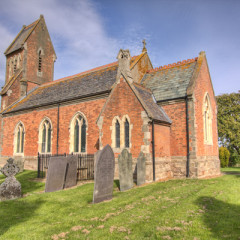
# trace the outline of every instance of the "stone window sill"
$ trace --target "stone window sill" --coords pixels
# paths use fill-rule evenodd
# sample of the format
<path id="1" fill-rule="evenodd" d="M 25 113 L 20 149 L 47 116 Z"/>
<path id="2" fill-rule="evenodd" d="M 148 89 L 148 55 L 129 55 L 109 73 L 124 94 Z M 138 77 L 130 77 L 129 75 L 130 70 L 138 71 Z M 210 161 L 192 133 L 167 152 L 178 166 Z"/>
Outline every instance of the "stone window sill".
<path id="1" fill-rule="evenodd" d="M 17 156 L 24 157 L 24 153 L 14 153 L 14 155 L 12 155 L 17 157 L 19 157 Z"/>

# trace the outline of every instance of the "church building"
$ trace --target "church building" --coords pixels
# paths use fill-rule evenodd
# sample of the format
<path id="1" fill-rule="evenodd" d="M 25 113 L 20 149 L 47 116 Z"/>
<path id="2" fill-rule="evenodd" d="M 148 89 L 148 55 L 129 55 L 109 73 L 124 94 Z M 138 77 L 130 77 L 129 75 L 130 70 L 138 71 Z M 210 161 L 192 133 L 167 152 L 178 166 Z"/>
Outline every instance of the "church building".
<path id="1" fill-rule="evenodd" d="M 211 80 L 205 52 L 200 52 L 196 58 L 186 60 L 153 69 L 144 41 L 142 52 L 135 56 L 131 56 L 129 50 L 120 50 L 117 56 L 117 61 L 78 74 L 53 81 L 54 65 L 56 55 L 43 15 L 38 20 L 27 26 L 23 26 L 21 30 L 5 52 L 6 60 L 6 74 L 5 83 L 1 90 L 0 143 L 0 166 L 4 165 L 9 156 L 22 161 L 25 169 L 37 169 L 37 154 L 94 154 L 108 144 L 112 147 L 116 158 L 115 177 L 118 178 L 117 157 L 125 147 L 133 156 L 133 170 L 136 171 L 137 158 L 142 150 L 146 158 L 146 180 L 149 181 L 188 177 L 195 178 L 211 177 L 220 175 L 220 164 L 218 154 L 217 105 Z"/>

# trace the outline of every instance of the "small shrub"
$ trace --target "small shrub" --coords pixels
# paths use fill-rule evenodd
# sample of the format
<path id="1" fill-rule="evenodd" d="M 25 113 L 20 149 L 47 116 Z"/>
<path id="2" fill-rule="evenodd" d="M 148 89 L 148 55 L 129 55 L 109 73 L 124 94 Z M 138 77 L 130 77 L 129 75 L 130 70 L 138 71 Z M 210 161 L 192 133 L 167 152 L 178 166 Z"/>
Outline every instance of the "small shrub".
<path id="1" fill-rule="evenodd" d="M 226 147 L 220 147 L 219 150 L 219 156 L 221 164 L 221 168 L 222 166 L 223 168 L 228 167 L 229 161 L 230 153 Z"/>
<path id="2" fill-rule="evenodd" d="M 229 162 L 229 165 L 234 166 L 238 166 L 240 163 L 240 155 L 239 155 L 235 152 L 231 153 L 231 154 Z"/>

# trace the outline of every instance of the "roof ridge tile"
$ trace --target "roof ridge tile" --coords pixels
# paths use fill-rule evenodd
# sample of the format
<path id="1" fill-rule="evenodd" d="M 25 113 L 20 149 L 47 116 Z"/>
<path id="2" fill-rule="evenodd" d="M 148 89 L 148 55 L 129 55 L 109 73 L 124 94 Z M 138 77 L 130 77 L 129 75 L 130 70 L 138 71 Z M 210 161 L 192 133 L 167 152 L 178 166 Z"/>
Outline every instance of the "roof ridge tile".
<path id="1" fill-rule="evenodd" d="M 186 64 L 194 62 L 198 60 L 198 57 L 196 57 L 194 58 L 185 60 L 179 61 L 178 62 L 166 65 L 155 68 L 148 71 L 146 72 L 149 73 L 156 72 L 160 70 L 172 68 L 177 66 L 181 66 Z"/>

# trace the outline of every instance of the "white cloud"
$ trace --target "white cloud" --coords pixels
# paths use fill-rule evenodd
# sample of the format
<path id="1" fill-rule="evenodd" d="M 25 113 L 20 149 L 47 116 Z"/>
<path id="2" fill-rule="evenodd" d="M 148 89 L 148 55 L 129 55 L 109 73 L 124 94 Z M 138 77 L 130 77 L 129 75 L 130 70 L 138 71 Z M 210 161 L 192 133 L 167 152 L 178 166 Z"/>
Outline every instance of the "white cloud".
<path id="1" fill-rule="evenodd" d="M 59 78 L 80 72 L 84 70 L 105 64 L 116 60 L 116 56 L 118 52 L 119 45 L 117 40 L 110 38 L 104 29 L 104 24 L 102 19 L 91 2 L 87 0 L 83 1 L 70 1 L 44 0 L 40 1 L 24 0 L 24 5 L 21 1 L 14 0 L 0 1 L 0 13 L 8 19 L 11 19 L 13 26 L 17 26 L 10 32 L 7 25 L 3 25 L 0 21 L 0 34 L 2 38 L 0 49 L 1 53 L 8 46 L 17 34 L 23 24 L 27 25 L 39 18 L 40 14 L 44 14 L 47 26 L 58 58 L 55 64 L 55 78 Z M 6 58 L 1 54 L 1 70 Z M 0 80 L 3 80 L 5 71 L 0 71 L 1 76 Z M 11 7 L 11 11 L 7 10 Z"/>

